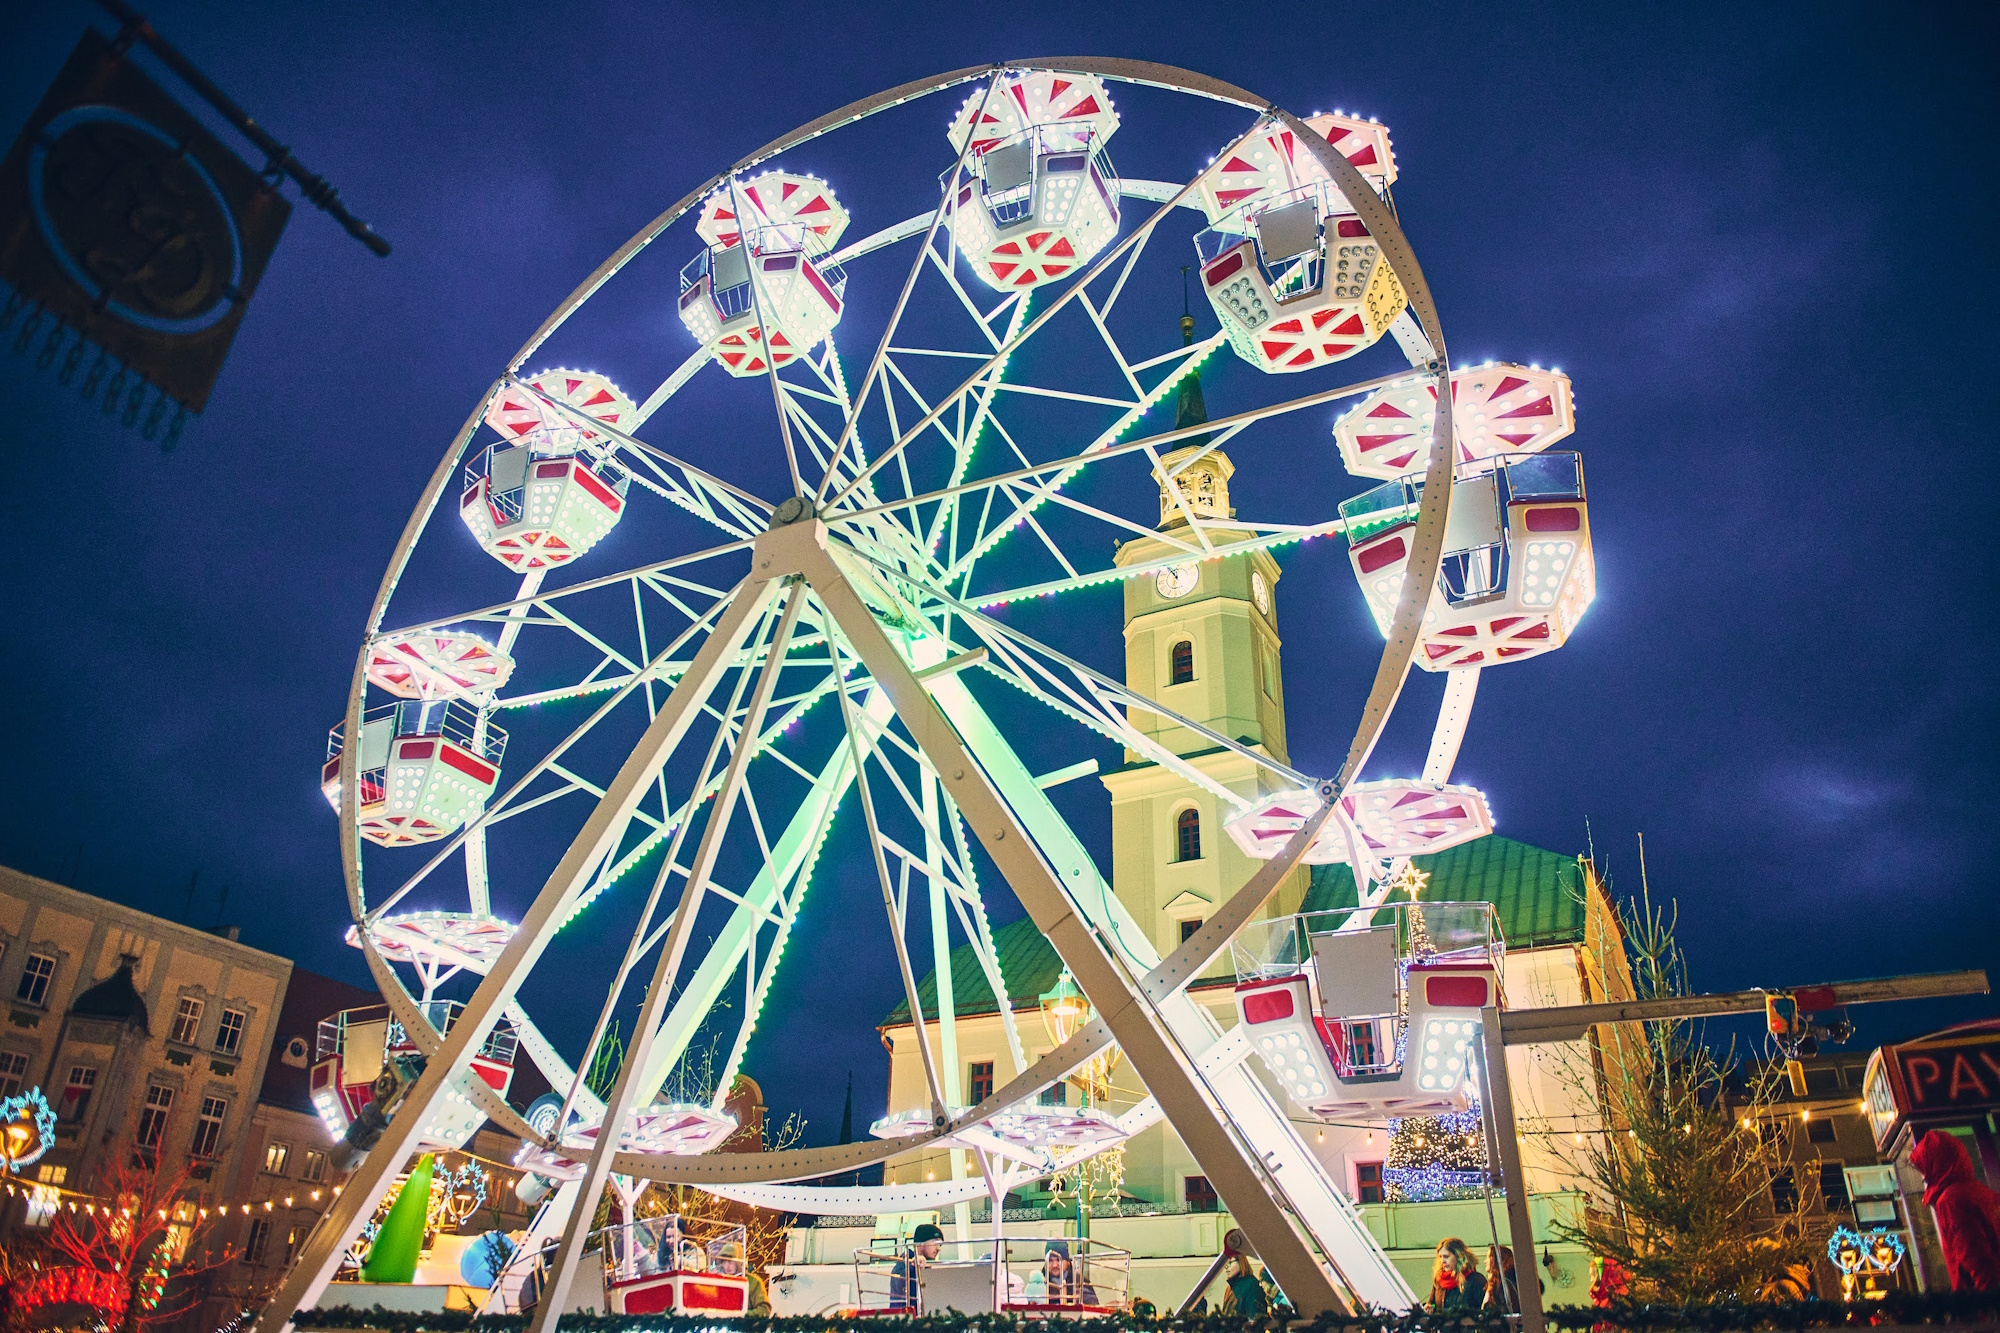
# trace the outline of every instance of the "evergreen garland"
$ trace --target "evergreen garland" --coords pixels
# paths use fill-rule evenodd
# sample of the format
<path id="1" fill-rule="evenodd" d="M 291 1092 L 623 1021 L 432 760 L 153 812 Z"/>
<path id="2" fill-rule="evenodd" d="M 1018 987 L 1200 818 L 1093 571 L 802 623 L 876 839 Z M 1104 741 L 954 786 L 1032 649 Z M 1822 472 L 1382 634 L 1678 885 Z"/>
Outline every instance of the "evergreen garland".
<path id="1" fill-rule="evenodd" d="M 1217 1315 L 1186 1319 L 1147 1319 L 1124 1315 L 1089 1320 L 1020 1318 L 994 1314 L 853 1318 L 827 1316 L 732 1320 L 715 1317 L 564 1315 L 562 1328 L 579 1333 L 714 1333 L 724 1329 L 747 1333 L 1075 1333 L 1081 1327 L 1096 1333 L 1243 1333 L 1251 1328 L 1295 1333 L 1511 1333 L 1519 1327 L 1501 1316 L 1436 1316 L 1417 1310 L 1404 1314 L 1326 1315 L 1314 1320 L 1249 1320 Z M 2000 1292 L 1923 1294 L 1893 1293 L 1882 1301 L 1851 1304 L 1835 1301 L 1749 1303 L 1732 1300 L 1681 1306 L 1616 1303 L 1610 1307 L 1553 1306 L 1545 1314 L 1550 1328 L 1566 1330 L 1615 1329 L 1710 1331 L 1874 1326 L 1875 1333 L 1923 1324 L 1991 1327 L 2000 1310 Z M 531 1320 L 525 1315 L 478 1316 L 462 1311 L 428 1313 L 336 1307 L 299 1313 L 294 1323 L 301 1330 L 378 1330 L 382 1333 L 521 1333 Z"/>

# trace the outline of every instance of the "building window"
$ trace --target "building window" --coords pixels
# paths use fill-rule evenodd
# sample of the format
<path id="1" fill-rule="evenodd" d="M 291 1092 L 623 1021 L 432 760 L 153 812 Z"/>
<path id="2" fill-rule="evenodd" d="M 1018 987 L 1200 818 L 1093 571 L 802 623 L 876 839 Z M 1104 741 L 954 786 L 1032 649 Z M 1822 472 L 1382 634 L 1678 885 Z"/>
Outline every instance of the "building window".
<path id="1" fill-rule="evenodd" d="M 261 1217 L 253 1219 L 249 1232 L 244 1255 L 245 1261 L 251 1264 L 259 1264 L 263 1262 L 269 1239 L 272 1223 L 270 1219 Z"/>
<path id="2" fill-rule="evenodd" d="M 241 1010 L 225 1008 L 222 1014 L 215 1040 L 215 1051 L 232 1056 L 238 1052 L 248 1016 Z"/>
<path id="3" fill-rule="evenodd" d="M 285 1174 L 289 1157 L 289 1143 L 273 1142 L 267 1146 L 264 1168 L 265 1173 L 281 1176 Z"/>
<path id="4" fill-rule="evenodd" d="M 1806 1121 L 1807 1141 L 1815 1143 L 1833 1143 L 1836 1138 L 1836 1128 L 1831 1118 L 1823 1116 Z"/>
<path id="5" fill-rule="evenodd" d="M 198 1205 L 194 1199 L 184 1198 L 174 1205 L 166 1236 L 167 1255 L 169 1263 L 177 1264 L 182 1261 L 199 1219 Z"/>
<path id="6" fill-rule="evenodd" d="M 314 1183 L 323 1181 L 325 1177 L 327 1158 L 325 1154 L 318 1151 L 308 1150 L 305 1154 L 302 1169 L 302 1179 L 307 1182 Z"/>
<path id="7" fill-rule="evenodd" d="M 185 1045 L 195 1044 L 203 1008 L 203 1001 L 195 997 L 184 996 L 179 999 L 169 1036 L 170 1041 Z"/>
<path id="8" fill-rule="evenodd" d="M 969 1099 L 972 1104 L 977 1105 L 993 1095 L 994 1087 L 994 1061 L 972 1062 L 969 1067 Z"/>
<path id="9" fill-rule="evenodd" d="M 1192 641 L 1183 639 L 1174 643 L 1170 650 L 1170 684 L 1176 685 L 1194 681 L 1194 655 Z"/>
<path id="10" fill-rule="evenodd" d="M 1191 1175 L 1184 1178 L 1184 1201 L 1190 1212 L 1216 1212 L 1219 1205 L 1218 1196 L 1205 1175 Z"/>
<path id="11" fill-rule="evenodd" d="M 1184 944 L 1194 937 L 1204 922 L 1200 919 L 1188 919 L 1179 922 L 1179 941 Z M 1186 813 L 1193 814 L 1192 810 Z"/>
<path id="12" fill-rule="evenodd" d="M 1819 1187 L 1824 1206 L 1828 1212 L 1846 1211 L 1850 1206 L 1843 1165 L 1840 1161 L 1821 1161 L 1818 1167 Z"/>
<path id="13" fill-rule="evenodd" d="M 1376 1028 L 1373 1022 L 1364 1022 L 1346 1024 L 1346 1062 L 1349 1069 L 1362 1069 L 1376 1067 L 1380 1062 L 1376 1038 Z"/>
<path id="14" fill-rule="evenodd" d="M 28 1065 L 27 1055 L 15 1052 L 0 1052 L 0 1096 L 11 1097 L 20 1093 L 25 1084 Z"/>
<path id="15" fill-rule="evenodd" d="M 1770 1190 L 1774 1212 L 1781 1214 L 1790 1214 L 1796 1212 L 1798 1203 L 1797 1188 L 1792 1168 L 1788 1167 L 1772 1172 Z"/>
<path id="16" fill-rule="evenodd" d="M 197 1157 L 215 1157 L 227 1107 L 223 1099 L 215 1097 L 204 1097 L 201 1102 L 199 1118 L 191 1145 L 191 1153 Z"/>
<path id="17" fill-rule="evenodd" d="M 1055 1083 L 1049 1087 L 1042 1090 L 1039 1096 L 1039 1103 L 1044 1106 L 1067 1106 L 1067 1080 L 1062 1080 Z"/>
<path id="18" fill-rule="evenodd" d="M 1275 701 L 1276 695 L 1275 674 L 1273 657 L 1267 650 L 1259 653 L 1259 662 L 1262 690 L 1265 696 Z"/>
<path id="19" fill-rule="evenodd" d="M 44 1164 L 38 1169 L 37 1178 L 38 1182 L 60 1187 L 66 1183 L 67 1175 L 67 1165 L 58 1165 Z"/>
<path id="20" fill-rule="evenodd" d="M 149 1085 L 139 1119 L 136 1140 L 139 1147 L 147 1150 L 157 1149 L 163 1139 L 175 1094 L 174 1089 L 158 1084 Z"/>
<path id="21" fill-rule="evenodd" d="M 289 1229 L 287 1234 L 283 1264 L 285 1268 L 290 1268 L 296 1257 L 298 1246 L 302 1238 L 302 1232 L 300 1228 L 294 1227 Z"/>
<path id="22" fill-rule="evenodd" d="M 1180 812 L 1176 819 L 1176 859 L 1180 861 L 1199 861 L 1202 855 L 1199 812 L 1190 807 Z"/>
<path id="23" fill-rule="evenodd" d="M 17 999 L 28 1004 L 39 1006 L 44 1005 L 56 965 L 55 957 L 31 952 L 26 961 L 17 988 Z"/>
<path id="24" fill-rule="evenodd" d="M 69 1072 L 58 1111 L 59 1119 L 68 1122 L 80 1122 L 85 1118 L 99 1072 L 95 1067 L 83 1066 L 73 1066 Z"/>
<path id="25" fill-rule="evenodd" d="M 1355 1168 L 1356 1190 L 1356 1202 L 1363 1204 L 1378 1204 L 1384 1202 L 1382 1174 L 1383 1163 L 1379 1161 L 1356 1163 Z"/>

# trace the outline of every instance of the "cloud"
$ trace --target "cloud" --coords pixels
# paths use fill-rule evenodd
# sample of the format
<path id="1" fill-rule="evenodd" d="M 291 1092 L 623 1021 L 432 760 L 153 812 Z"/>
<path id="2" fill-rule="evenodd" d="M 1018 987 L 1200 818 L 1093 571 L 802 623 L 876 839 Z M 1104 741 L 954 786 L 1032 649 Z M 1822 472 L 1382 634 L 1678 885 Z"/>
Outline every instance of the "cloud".
<path id="1" fill-rule="evenodd" d="M 1768 805 L 1811 825 L 1826 826 L 1876 822 L 1904 799 L 1910 787 L 1907 780 L 1859 771 L 1824 759 L 1781 761 L 1765 769 L 1759 781 L 1759 791 Z"/>

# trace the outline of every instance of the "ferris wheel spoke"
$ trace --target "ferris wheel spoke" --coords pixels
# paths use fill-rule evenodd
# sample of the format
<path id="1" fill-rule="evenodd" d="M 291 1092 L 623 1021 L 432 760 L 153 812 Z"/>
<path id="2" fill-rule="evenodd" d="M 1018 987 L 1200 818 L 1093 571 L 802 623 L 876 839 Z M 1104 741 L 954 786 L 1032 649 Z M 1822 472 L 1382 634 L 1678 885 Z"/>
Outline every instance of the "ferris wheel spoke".
<path id="1" fill-rule="evenodd" d="M 713 776 L 730 738 L 726 719 L 740 703 L 754 671 L 747 662 L 735 674 L 728 708 L 709 743 L 684 816 L 676 821 L 631 942 L 607 992 L 587 1053 L 597 1050 L 634 967 L 644 951 L 646 936 L 693 820 L 692 811 L 699 794 Z M 780 616 L 779 627 L 752 694 L 751 711 L 759 712 L 782 665 L 783 642 L 795 622 L 798 596 L 789 596 L 782 612 L 775 612 L 769 598 L 762 599 L 757 626 L 747 641 L 761 643 L 775 613 Z M 712 868 L 717 829 L 726 824 L 739 787 L 743 766 L 751 747 L 746 741 L 730 751 L 725 784 L 697 850 L 697 864 L 707 857 L 704 872 Z M 629 1101 L 630 1068 L 622 1071 L 600 1134 L 600 1146 L 618 1141 Z M 680 925 L 672 937 L 684 945 L 693 914 L 699 910 L 702 882 L 691 867 L 673 920 Z M 565 1097 L 556 1125 L 564 1125 L 583 1078 L 580 1070 Z M 674 970 L 663 953 L 653 984 L 656 990 L 672 982 Z M 634 1046 L 643 1051 L 650 1033 L 641 1029 L 634 1033 Z M 746 738 L 756 733 L 754 717 L 745 729 Z M 647 1011 L 655 1008 L 656 998 L 648 996 Z M 601 1153 L 592 1153 L 601 1175 Z M 650 1027 L 649 1011 L 640 1021 Z M 635 805 L 626 822 L 639 812 Z M 624 829 L 618 830 L 617 841 L 623 840 Z M 603 862 L 608 866 L 613 858 L 607 854 Z"/>
<path id="2" fill-rule="evenodd" d="M 642 677 L 635 676 L 614 689 L 614 693 L 514 783 L 499 799 L 488 803 L 456 834 L 444 841 L 429 861 L 382 902 L 368 911 L 364 919 L 371 924 L 403 899 L 460 848 L 469 835 L 482 829 L 501 815 L 576 744 L 631 695 Z M 744 591 L 747 580 L 661 650 L 654 666 L 664 663 L 694 639 L 710 632 Z"/>
<path id="3" fill-rule="evenodd" d="M 898 455 L 941 413 L 982 378 L 999 367 L 1013 351 L 1026 342 L 1119 257 L 1143 241 L 1194 190 L 1200 179 L 1198 175 L 1158 207 L 1132 234 L 1107 249 L 1076 280 L 1063 289 L 1054 301 L 995 352 L 984 365 L 907 431 L 898 433 L 889 447 L 861 474 L 864 480 L 892 457 Z M 1253 137 L 1263 122 L 1258 123 L 1224 150 L 1232 152 Z M 836 506 L 848 491 L 837 494 L 832 503 Z"/>
<path id="4" fill-rule="evenodd" d="M 630 568 L 550 590 L 534 590 L 509 601 L 431 618 L 391 630 L 373 632 L 370 642 L 392 637 L 414 635 L 475 621 L 504 623 L 517 618 L 525 625 L 536 623 L 527 614 L 542 602 L 571 598 L 634 579 L 659 575 L 750 551 L 755 538 L 744 538 L 689 554 Z M 675 584 L 688 590 L 719 598 L 733 595 L 734 589 L 701 584 L 677 578 Z"/>
<path id="5" fill-rule="evenodd" d="M 961 502 L 970 495 L 1031 484 L 1012 510 L 1005 510 L 969 551 L 945 568 L 947 581 L 960 577 L 967 566 L 985 556 L 1013 524 L 1013 516 L 1023 508 L 1038 507 L 1085 467 L 1134 453 L 1154 453 L 1158 448 L 1216 432 L 1236 432 L 1249 425 L 1365 393 L 1409 378 L 1405 371 L 1323 391 L 1192 426 L 1174 428 L 1137 439 L 1120 441 L 1116 438 L 1145 412 L 1135 408 L 1082 451 L 1059 459 L 1037 463 L 878 505 L 828 515 L 828 523 L 845 523 L 866 516 L 897 511 L 915 512 L 916 505 L 940 501 Z M 1156 404 L 1194 365 L 1189 360 L 1157 387 L 1147 409 Z"/>
<path id="6" fill-rule="evenodd" d="M 531 381 L 510 372 L 505 378 L 507 383 L 522 390 L 590 436 L 602 435 L 611 441 L 672 467 L 678 475 L 677 484 L 684 488 L 691 484 L 729 496 L 758 507 L 767 516 L 775 510 L 775 505 L 655 446 L 644 443 L 628 433 L 583 412 L 553 396 Z"/>
<path id="7" fill-rule="evenodd" d="M 901 291 L 890 313 L 847 417 L 847 422 L 832 452 L 836 460 L 845 452 L 876 383 L 891 344 L 940 226 L 952 202 L 950 191 L 941 189 L 938 206 L 932 213 L 927 230 L 905 278 Z M 947 179 L 954 185 L 971 151 L 974 136 L 968 136 Z M 812 495 L 816 504 L 823 502 L 834 479 L 834 471 L 830 467 Z M 982 112 L 990 102 L 1000 82 L 1000 72 L 997 68 L 989 79 L 981 104 Z"/>
<path id="8" fill-rule="evenodd" d="M 905 941 L 905 923 L 900 896 L 892 885 L 881 834 L 867 776 L 866 758 L 844 679 L 836 669 L 836 686 L 854 769 L 858 795 L 864 815 L 867 836 L 889 925 L 889 932 L 916 1033 L 917 1044 L 930 1093 L 934 1120 L 941 1120 L 948 1115 L 943 1085 L 931 1047 L 922 1005 Z"/>
<path id="9" fill-rule="evenodd" d="M 1128 237 L 1112 246 L 1096 259 L 1084 273 L 1062 291 L 1049 306 L 1027 323 L 1016 337 L 1005 344 L 978 370 L 906 432 L 900 432 L 883 454 L 877 457 L 862 474 L 863 480 L 898 455 L 954 401 L 965 393 L 985 375 L 1003 363 L 1008 354 L 1025 342 L 1114 261 L 1150 233 L 1195 187 L 1198 177 L 1181 189 L 1173 199 L 1163 204 Z M 837 505 L 857 483 L 851 484 L 833 498 L 832 504 Z M 1249 139 L 1256 132 L 1254 127 L 1232 145 L 1232 149 Z"/>
<path id="10" fill-rule="evenodd" d="M 730 975 L 746 961 L 760 923 L 776 913 L 788 931 L 810 886 L 813 868 L 835 813 L 854 780 L 848 747 L 836 745 L 774 846 L 774 857 L 759 868 L 745 894 L 746 906 L 731 915 L 709 947 L 695 973 L 681 989 L 672 1010 L 661 1025 L 642 1089 L 657 1090 L 711 1011 Z M 886 708 L 886 699 L 871 687 L 861 711 L 869 717 Z M 766 950 L 765 975 L 758 983 L 759 995 L 769 988 L 769 970 L 776 968 L 782 949 Z M 745 1014 L 738 1044 L 746 1042 L 761 1009 L 753 1006 Z"/>

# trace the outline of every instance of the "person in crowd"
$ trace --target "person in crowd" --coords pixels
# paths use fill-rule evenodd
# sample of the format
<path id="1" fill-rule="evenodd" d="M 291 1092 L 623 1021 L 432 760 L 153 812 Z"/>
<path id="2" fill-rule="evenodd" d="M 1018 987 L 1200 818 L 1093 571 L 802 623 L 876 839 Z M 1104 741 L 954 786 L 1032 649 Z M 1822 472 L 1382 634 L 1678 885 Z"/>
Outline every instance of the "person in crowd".
<path id="1" fill-rule="evenodd" d="M 1262 1279 L 1261 1267 L 1257 1260 L 1246 1254 L 1238 1252 L 1228 1256 L 1223 1272 L 1227 1290 L 1221 1309 L 1223 1315 L 1246 1319 L 1261 1319 L 1270 1314 L 1272 1301 Z"/>
<path id="2" fill-rule="evenodd" d="M 748 1279 L 747 1305 L 745 1313 L 746 1318 L 769 1318 L 772 1312 L 767 1275 L 760 1270 L 752 1268 L 747 1275 Z"/>
<path id="3" fill-rule="evenodd" d="M 1924 1202 L 1932 1208 L 1949 1282 L 1953 1291 L 2000 1292 L 2000 1193 L 1974 1179 L 1969 1154 L 1957 1137 L 1939 1130 L 1930 1130 L 1917 1140 L 1909 1158 L 1925 1179 Z"/>
<path id="4" fill-rule="evenodd" d="M 1484 1301 L 1485 1308 L 1506 1313 L 1518 1313 L 1520 1309 L 1518 1287 L 1518 1278 L 1513 1249 L 1507 1246 L 1488 1246 L 1488 1270 L 1491 1275 L 1488 1281 Z M 1537 1275 L 1537 1289 L 1546 1292 L 1546 1286 Z"/>
<path id="5" fill-rule="evenodd" d="M 1461 1239 L 1452 1236 L 1440 1242 L 1434 1255 L 1433 1284 L 1427 1308 L 1435 1314 L 1476 1314 L 1485 1300 L 1486 1282 L 1469 1250 Z"/>
<path id="6" fill-rule="evenodd" d="M 919 1285 L 923 1269 L 928 1263 L 936 1260 L 941 1252 L 944 1237 L 941 1228 L 931 1223 L 918 1224 L 911 1238 L 911 1244 L 897 1260 L 891 1271 L 889 1309 L 896 1311 L 916 1311 L 919 1303 Z"/>

